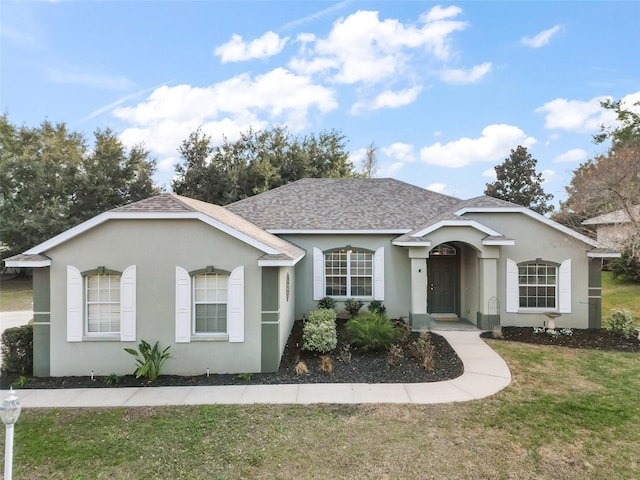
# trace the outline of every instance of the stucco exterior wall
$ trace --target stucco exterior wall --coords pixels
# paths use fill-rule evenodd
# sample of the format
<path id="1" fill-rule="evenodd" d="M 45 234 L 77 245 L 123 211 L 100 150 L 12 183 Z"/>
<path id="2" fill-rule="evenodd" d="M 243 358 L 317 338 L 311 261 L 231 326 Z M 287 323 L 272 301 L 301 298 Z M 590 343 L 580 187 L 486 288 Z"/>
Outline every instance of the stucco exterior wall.
<path id="1" fill-rule="evenodd" d="M 383 302 L 387 309 L 388 315 L 393 318 L 407 317 L 409 313 L 411 288 L 410 279 L 410 262 L 407 249 L 392 245 L 391 241 L 398 235 L 298 235 L 289 234 L 280 236 L 306 250 L 307 254 L 296 266 L 295 293 L 295 315 L 298 320 L 317 307 L 317 300 L 313 300 L 313 248 L 316 247 L 323 251 L 348 245 L 354 248 L 364 248 L 374 251 L 381 247 L 385 247 L 385 297 Z M 338 302 L 339 315 L 347 316 L 343 302 Z M 367 301 L 361 312 L 366 312 Z"/>
<path id="2" fill-rule="evenodd" d="M 510 259 L 517 263 L 533 260 L 538 258 L 560 264 L 565 260 L 571 259 L 571 313 L 565 313 L 555 321 L 557 327 L 587 328 L 589 315 L 588 306 L 588 283 L 589 261 L 586 253 L 591 247 L 583 242 L 523 214 L 515 213 L 474 213 L 465 215 L 464 218 L 472 218 L 508 237 L 515 239 L 515 246 L 499 246 L 498 273 L 498 298 L 500 302 L 500 323 L 504 326 L 541 326 L 550 320 L 540 311 L 520 309 L 518 313 L 506 312 L 506 258 Z"/>
<path id="3" fill-rule="evenodd" d="M 261 274 L 256 260 L 262 252 L 214 228 L 196 220 L 111 220 L 45 253 L 52 258 L 51 277 L 51 376 L 88 375 L 93 370 L 96 375 L 129 374 L 135 370 L 135 360 L 124 351 L 123 347 L 136 348 L 141 338 L 152 344 L 159 340 L 161 348 L 171 345 L 170 353 L 174 358 L 164 363 L 163 374 L 203 374 L 207 370 L 221 373 L 260 372 L 261 338 L 260 317 Z M 136 342 L 99 341 L 66 342 L 66 265 L 73 265 L 81 271 L 91 270 L 101 266 L 120 272 L 132 265 L 137 265 Z M 244 265 L 244 343 L 231 343 L 224 341 L 193 341 L 189 343 L 175 343 L 175 271 L 177 265 L 191 271 L 209 266 L 229 271 Z"/>

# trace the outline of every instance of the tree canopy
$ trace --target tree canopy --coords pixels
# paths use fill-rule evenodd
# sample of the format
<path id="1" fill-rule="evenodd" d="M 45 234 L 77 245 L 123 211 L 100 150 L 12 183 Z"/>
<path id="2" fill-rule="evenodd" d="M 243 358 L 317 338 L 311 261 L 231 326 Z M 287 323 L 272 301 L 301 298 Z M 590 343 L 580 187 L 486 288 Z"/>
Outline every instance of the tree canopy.
<path id="1" fill-rule="evenodd" d="M 336 130 L 324 131 L 317 135 L 294 136 L 284 127 L 275 127 L 264 131 L 250 130 L 241 134 L 238 140 L 231 142 L 225 139 L 220 145 L 213 145 L 211 138 L 200 130 L 193 132 L 178 148 L 183 160 L 175 166 L 176 177 L 172 182 L 173 191 L 178 194 L 221 205 L 225 205 L 269 190 L 303 178 L 335 178 L 359 176 L 348 157 L 345 137 Z"/>
<path id="2" fill-rule="evenodd" d="M 495 182 L 486 184 L 485 195 L 514 203 L 528 208 L 541 214 L 546 214 L 554 209 L 548 202 L 554 197 L 550 194 L 546 194 L 542 187 L 542 174 L 536 172 L 537 160 L 533 158 L 524 146 L 519 146 L 511 150 L 510 156 L 501 164 L 495 167 L 497 177 Z"/>
<path id="3" fill-rule="evenodd" d="M 0 119 L 0 230 L 1 258 L 21 252 L 106 210 L 148 197 L 159 192 L 152 180 L 156 162 L 149 158 L 149 154 L 141 145 L 127 150 L 110 129 L 95 132 L 95 143 L 90 150 L 83 135 L 69 130 L 64 123 L 54 124 L 46 120 L 36 127 L 14 126 L 4 114 Z"/>

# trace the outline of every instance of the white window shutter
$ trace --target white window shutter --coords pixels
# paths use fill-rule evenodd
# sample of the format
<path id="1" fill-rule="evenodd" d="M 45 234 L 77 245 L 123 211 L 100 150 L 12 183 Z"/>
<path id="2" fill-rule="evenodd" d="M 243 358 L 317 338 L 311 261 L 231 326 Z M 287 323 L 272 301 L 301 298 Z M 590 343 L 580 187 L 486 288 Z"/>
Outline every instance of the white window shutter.
<path id="1" fill-rule="evenodd" d="M 559 290 L 558 300 L 559 306 L 558 311 L 561 313 L 571 313 L 571 259 L 567 259 L 562 262 L 559 268 L 558 279 L 558 292 Z"/>
<path id="2" fill-rule="evenodd" d="M 126 268 L 122 274 L 120 282 L 120 307 L 121 311 L 120 328 L 120 337 L 121 341 L 136 341 L 136 266 L 134 265 Z"/>
<path id="3" fill-rule="evenodd" d="M 176 343 L 189 343 L 191 339 L 191 278 L 189 274 L 183 267 L 176 266 L 176 296 L 175 301 L 176 305 L 175 320 L 175 339 Z"/>
<path id="4" fill-rule="evenodd" d="M 313 299 L 317 301 L 325 297 L 325 289 L 324 280 L 325 282 L 324 272 L 325 268 L 324 263 L 324 254 L 319 248 L 315 247 L 313 249 Z"/>
<path id="5" fill-rule="evenodd" d="M 229 342 L 244 342 L 244 267 L 240 266 L 232 271 L 229 278 L 228 295 L 228 302 L 227 306 L 228 310 L 228 326 Z"/>
<path id="6" fill-rule="evenodd" d="M 512 260 L 507 258 L 506 263 L 507 267 L 506 276 L 506 312 L 518 312 L 519 306 L 518 276 L 518 265 Z"/>
<path id="7" fill-rule="evenodd" d="M 68 265 L 67 268 L 67 342 L 81 342 L 83 335 L 83 279 L 81 273 L 76 267 Z"/>
<path id="8" fill-rule="evenodd" d="M 380 301 L 384 300 L 384 247 L 380 247 L 375 251 L 374 262 L 374 299 Z"/>

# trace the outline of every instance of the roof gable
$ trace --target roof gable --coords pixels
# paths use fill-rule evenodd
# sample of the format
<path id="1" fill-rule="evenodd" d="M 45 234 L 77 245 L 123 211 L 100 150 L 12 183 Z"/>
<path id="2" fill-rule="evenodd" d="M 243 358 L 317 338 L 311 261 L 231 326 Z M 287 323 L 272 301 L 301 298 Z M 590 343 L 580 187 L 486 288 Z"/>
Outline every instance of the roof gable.
<path id="1" fill-rule="evenodd" d="M 616 211 L 594 217 L 581 222 L 585 225 L 615 224 L 616 223 L 629 223 L 630 219 L 629 215 L 625 210 L 621 209 Z M 640 205 L 636 205 L 633 209 L 634 215 L 640 219 Z"/>
<path id="2" fill-rule="evenodd" d="M 294 264 L 306 254 L 304 250 L 289 242 L 265 231 L 243 218 L 227 210 L 223 207 L 183 197 L 173 194 L 162 194 L 111 210 L 90 219 L 26 251 L 26 255 L 39 255 L 107 221 L 114 219 L 129 219 L 133 220 L 154 219 L 197 219 L 246 243 L 256 248 L 264 253 L 266 259 L 274 259 L 281 264 L 289 263 Z M 263 261 L 264 266 L 269 263 Z"/>

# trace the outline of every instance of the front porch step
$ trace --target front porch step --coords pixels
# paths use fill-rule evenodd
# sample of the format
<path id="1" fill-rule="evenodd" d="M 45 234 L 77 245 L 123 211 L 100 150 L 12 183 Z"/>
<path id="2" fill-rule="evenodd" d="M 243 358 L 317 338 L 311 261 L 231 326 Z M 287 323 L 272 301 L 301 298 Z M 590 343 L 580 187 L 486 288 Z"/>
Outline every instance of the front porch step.
<path id="1" fill-rule="evenodd" d="M 457 321 L 460 319 L 458 315 L 454 313 L 440 313 L 436 314 L 431 314 L 431 317 L 437 321 Z"/>

